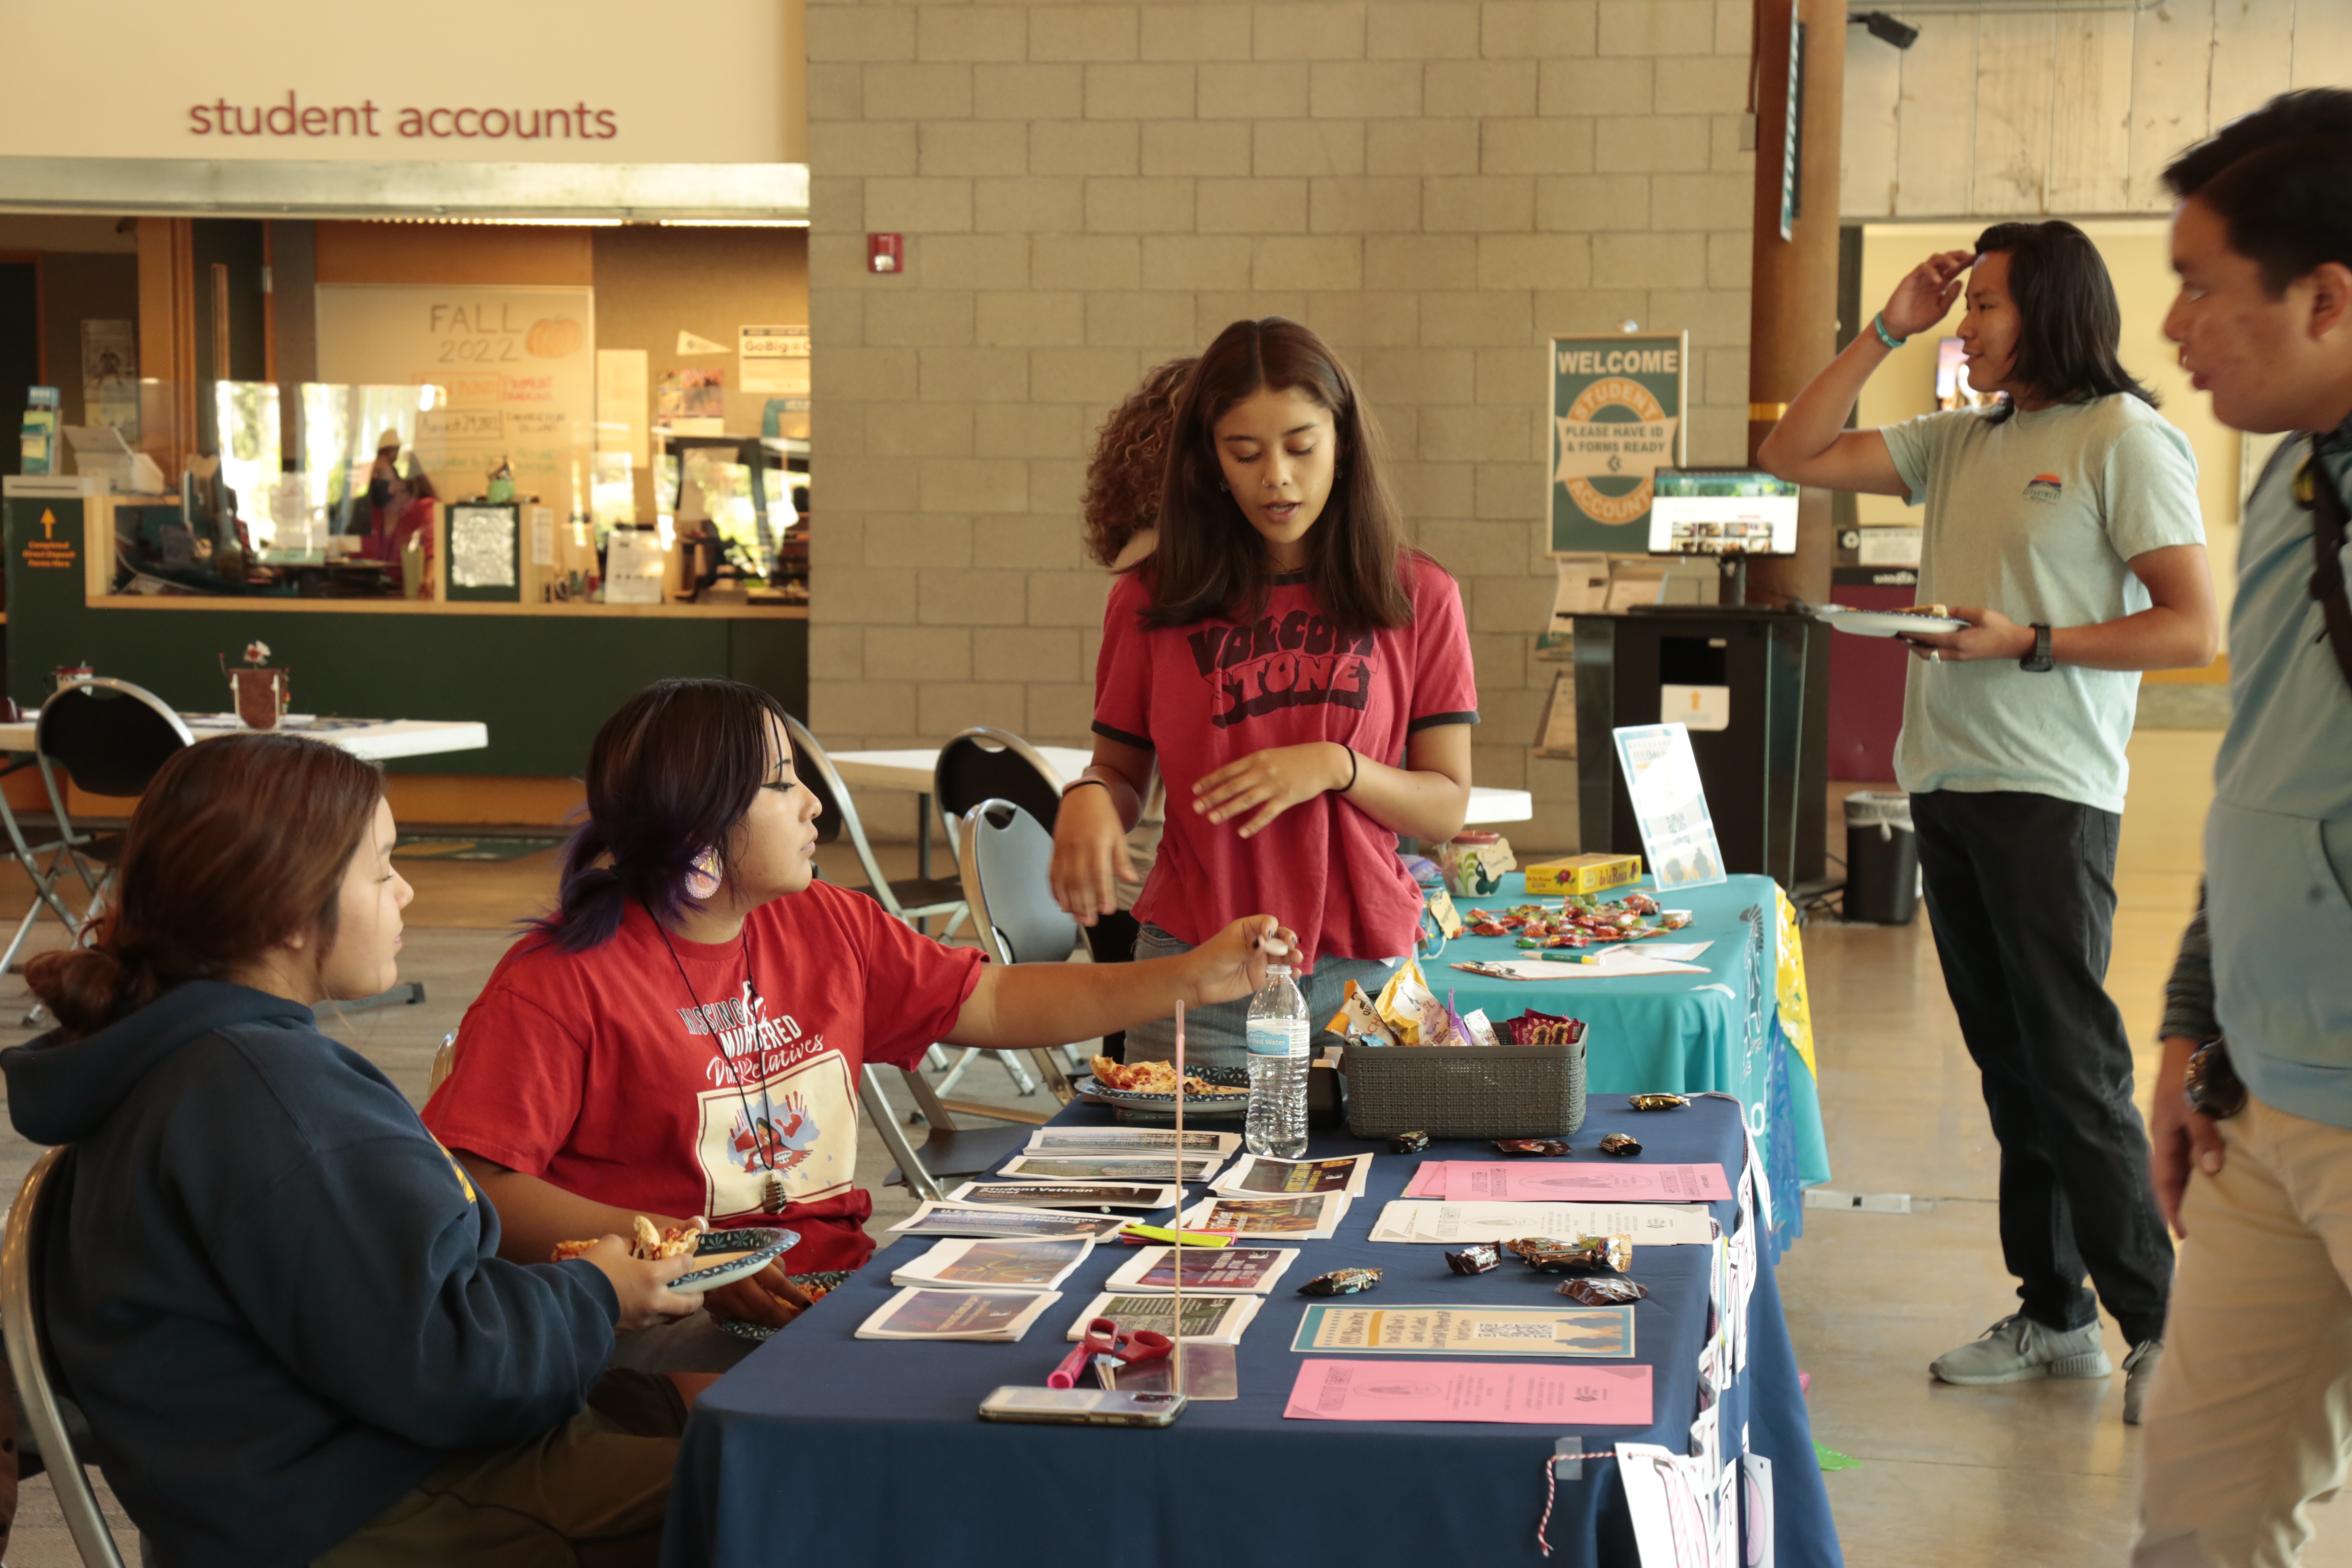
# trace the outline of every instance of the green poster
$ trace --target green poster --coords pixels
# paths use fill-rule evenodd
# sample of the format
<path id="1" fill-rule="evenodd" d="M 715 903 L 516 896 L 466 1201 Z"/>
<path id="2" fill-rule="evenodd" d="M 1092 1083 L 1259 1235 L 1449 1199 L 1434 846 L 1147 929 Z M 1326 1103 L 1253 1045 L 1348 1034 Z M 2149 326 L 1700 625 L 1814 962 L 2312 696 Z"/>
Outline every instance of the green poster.
<path id="1" fill-rule="evenodd" d="M 1683 466 L 1686 450 L 1685 402 L 1686 331 L 1551 338 L 1549 549 L 1553 552 L 1643 552 L 1648 549 L 1647 523 L 1656 468 Z"/>

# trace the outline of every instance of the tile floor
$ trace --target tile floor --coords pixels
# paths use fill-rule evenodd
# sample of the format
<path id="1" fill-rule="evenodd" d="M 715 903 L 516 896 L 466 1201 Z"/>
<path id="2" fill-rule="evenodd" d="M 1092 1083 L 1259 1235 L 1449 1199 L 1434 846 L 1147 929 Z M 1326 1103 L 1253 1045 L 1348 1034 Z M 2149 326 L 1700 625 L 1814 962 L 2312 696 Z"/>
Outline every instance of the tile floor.
<path id="1" fill-rule="evenodd" d="M 1995 1152 L 1923 920 L 1907 929 L 1813 923 L 1806 936 L 1834 1185 L 1848 1191 L 1909 1193 L 1915 1211 L 1903 1216 L 1811 1210 L 1805 1237 L 1781 1264 L 1781 1288 L 1801 1363 L 1812 1374 L 1811 1415 L 1819 1440 L 1861 1462 L 1826 1478 L 1847 1561 L 1856 1565 L 2119 1563 L 2131 1536 L 2138 1434 L 2120 1424 L 2121 1380 L 1960 1389 L 1933 1384 L 1925 1364 L 2008 1311 L 2013 1300 L 1994 1233 Z M 2136 1041 L 2150 1042 L 2175 940 L 2194 900 L 2214 732 L 2143 728 L 2132 742 L 2136 775 L 2119 861 L 2117 943 L 2110 984 Z M 555 874 L 552 853 L 499 865 L 428 865 L 413 873 L 419 889 L 404 973 L 426 982 L 425 1005 L 354 1016 L 332 1026 L 412 1094 L 422 1094 L 432 1054 L 508 942 L 512 922 L 545 901 Z M 27 1484 L 8 1562 L 16 1568 L 75 1563 L 46 1481 Z M 2307 1568 L 2352 1568 L 2352 1519 L 2323 1507 Z M 1004 1074 L 983 1062 L 960 1086 L 961 1096 L 1017 1104 Z M 12 1190 L 33 1150 L 0 1128 L 0 1190 Z M 0 978 L 0 1042 L 13 1036 L 23 981 Z M 874 1185 L 888 1164 L 870 1130 L 861 1143 L 860 1183 Z M 882 1224 L 906 1211 L 903 1188 L 876 1193 Z M 22 907 L 22 890 L 0 878 L 0 917 Z M 858 880 L 844 856 L 829 864 L 844 880 Z"/>

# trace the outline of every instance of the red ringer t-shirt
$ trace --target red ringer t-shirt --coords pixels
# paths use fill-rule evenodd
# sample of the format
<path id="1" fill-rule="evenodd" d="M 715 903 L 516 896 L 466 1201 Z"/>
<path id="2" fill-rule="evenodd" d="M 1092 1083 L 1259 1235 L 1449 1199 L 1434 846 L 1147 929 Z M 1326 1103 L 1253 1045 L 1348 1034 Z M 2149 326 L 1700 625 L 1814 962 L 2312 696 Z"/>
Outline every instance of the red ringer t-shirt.
<path id="1" fill-rule="evenodd" d="M 505 955 L 461 1024 L 453 1072 L 422 1113 L 436 1139 L 602 1204 L 669 1215 L 709 1215 L 714 1226 L 781 1224 L 802 1234 L 783 1262 L 792 1273 L 857 1268 L 874 1249 L 863 1228 L 871 1196 L 852 1184 L 857 1152 L 857 1075 L 866 1060 L 910 1067 L 950 1028 L 979 980 L 981 954 L 941 945 L 890 918 L 872 898 L 819 881 L 752 911 L 742 942 L 704 945 L 664 935 L 645 909 L 633 903 L 614 938 L 583 953 L 567 953 L 540 935 L 527 936 Z M 779 1215 L 762 1209 L 772 1163 L 786 1204 Z"/>
<path id="2" fill-rule="evenodd" d="M 1478 722 L 1475 674 L 1458 589 L 1453 578 L 1427 557 L 1406 556 L 1413 618 L 1399 629 L 1348 634 L 1333 626 L 1300 574 L 1274 577 L 1265 612 L 1245 624 L 1223 616 L 1183 626 L 1152 627 L 1139 618 L 1151 603 L 1149 564 L 1118 579 L 1111 592 L 1097 668 L 1094 731 L 1156 752 L 1167 790 L 1166 834 L 1134 915 L 1195 946 L 1242 916 L 1271 913 L 1299 934 L 1310 965 L 1323 956 L 1388 960 L 1413 951 L 1422 899 L 1397 854 L 1397 837 L 1335 791 L 1292 807 L 1249 840 L 1237 835 L 1243 816 L 1216 825 L 1192 810 L 1193 783 L 1223 764 L 1263 750 L 1316 742 L 1339 742 L 1374 760 L 1402 766 L 1409 734 L 1436 725 Z"/>

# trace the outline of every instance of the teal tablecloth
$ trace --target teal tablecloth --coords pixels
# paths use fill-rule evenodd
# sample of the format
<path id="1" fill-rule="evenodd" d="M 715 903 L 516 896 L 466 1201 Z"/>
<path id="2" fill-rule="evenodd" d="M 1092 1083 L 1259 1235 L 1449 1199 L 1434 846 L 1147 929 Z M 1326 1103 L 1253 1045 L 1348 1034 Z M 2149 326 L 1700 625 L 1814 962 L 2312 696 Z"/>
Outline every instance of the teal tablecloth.
<path id="1" fill-rule="evenodd" d="M 1801 1232 L 1801 1187 L 1827 1182 L 1830 1171 L 1814 1072 L 1780 1019 L 1776 983 L 1781 955 L 1775 883 L 1764 876 L 1742 875 L 1718 886 L 1679 890 L 1661 903 L 1694 912 L 1693 924 L 1664 941 L 1713 942 L 1696 961 L 1710 973 L 1554 982 L 1509 982 L 1453 969 L 1457 961 L 1569 956 L 1565 951 L 1539 954 L 1517 948 L 1513 938 L 1457 937 L 1423 967 L 1439 994 L 1451 991 L 1457 1012 L 1483 1009 L 1496 1026 L 1530 1009 L 1587 1021 L 1588 1091 L 1605 1094 L 1716 1089 L 1738 1096 L 1775 1192 L 1775 1237 L 1781 1246 Z M 1522 875 L 1512 873 L 1495 894 L 1454 900 L 1466 922 L 1475 910 L 1502 910 L 1527 901 Z"/>

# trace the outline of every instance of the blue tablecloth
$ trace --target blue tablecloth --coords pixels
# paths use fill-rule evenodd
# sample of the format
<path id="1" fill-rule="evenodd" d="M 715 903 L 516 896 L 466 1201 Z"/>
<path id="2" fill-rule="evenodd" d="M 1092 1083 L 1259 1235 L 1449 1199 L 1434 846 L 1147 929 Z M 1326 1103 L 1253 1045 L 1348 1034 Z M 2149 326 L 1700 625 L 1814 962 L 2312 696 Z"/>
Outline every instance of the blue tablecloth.
<path id="1" fill-rule="evenodd" d="M 1457 937 L 1423 970 L 1440 995 L 1451 991 L 1459 1012 L 1483 1009 L 1497 1026 L 1529 1010 L 1580 1017 L 1588 1023 L 1588 1089 L 1601 1093 L 1720 1090 L 1739 1098 L 1776 1191 L 1784 1194 L 1768 1247 L 1773 1256 L 1802 1231 L 1801 1187 L 1828 1181 L 1830 1166 L 1813 1072 L 1781 1026 L 1775 981 L 1780 957 L 1776 885 L 1764 876 L 1742 875 L 1713 887 L 1678 890 L 1660 901 L 1693 912 L 1693 925 L 1662 942 L 1712 942 L 1697 962 L 1710 973 L 1559 982 L 1511 982 L 1451 968 L 1463 961 L 1570 956 L 1566 951 L 1541 952 L 1517 949 L 1513 937 Z M 1503 910 L 1526 901 L 1523 875 L 1511 873 L 1495 894 L 1454 900 L 1466 921 L 1474 910 Z"/>
<path id="2" fill-rule="evenodd" d="M 1536 1545 L 1547 1464 L 1560 1436 L 1576 1435 L 1590 1454 L 1626 1439 L 1687 1450 L 1706 1324 L 1708 1247 L 1641 1247 L 1632 1272 L 1654 1292 L 1635 1308 L 1636 1361 L 1653 1366 L 1654 1425 L 1646 1429 L 1296 1421 L 1281 1415 L 1302 1359 L 1288 1349 L 1305 1305 L 1291 1287 L 1336 1266 L 1381 1266 L 1381 1302 L 1556 1302 L 1555 1280 L 1512 1263 L 1481 1277 L 1452 1276 L 1437 1247 L 1370 1243 L 1370 1228 L 1420 1162 L 1382 1155 L 1333 1240 L 1310 1241 L 1242 1339 L 1238 1401 L 1194 1404 L 1171 1429 L 1130 1430 L 982 1423 L 976 1407 L 999 1384 L 1041 1385 L 1069 1349 L 1062 1335 L 1128 1252 L 1098 1247 L 1020 1344 L 856 1341 L 853 1331 L 891 1295 L 890 1272 L 930 1244 L 902 1239 L 702 1395 L 687 1426 L 669 1510 L 665 1568 L 817 1563 L 827 1568 L 900 1568 L 918 1563 L 1042 1568 L 1278 1568 L 1345 1560 L 1424 1565 L 1544 1563 L 1630 1568 L 1638 1561 L 1614 1458 L 1585 1458 L 1580 1478 L 1559 1481 L 1546 1560 Z M 1747 1449 L 1773 1460 L 1779 1568 L 1835 1568 L 1842 1563 L 1770 1267 L 1759 1255 L 1748 1367 L 1722 1398 L 1725 1453 Z M 1721 1163 L 1736 1185 L 1744 1149 L 1734 1104 L 1713 1098 L 1679 1111 L 1636 1115 L 1606 1095 L 1593 1100 L 1574 1158 L 1590 1160 L 1601 1132 L 1622 1128 L 1643 1138 L 1648 1161 Z M 1315 1155 L 1362 1152 L 1367 1143 L 1333 1132 L 1313 1139 Z M 1079 1103 L 1063 1112 L 1061 1123 L 1108 1122 L 1108 1113 Z M 1484 1144 L 1434 1144 L 1429 1157 L 1480 1158 Z M 1727 1231 L 1736 1223 L 1734 1203 L 1711 1205 Z"/>

